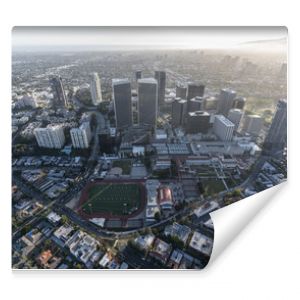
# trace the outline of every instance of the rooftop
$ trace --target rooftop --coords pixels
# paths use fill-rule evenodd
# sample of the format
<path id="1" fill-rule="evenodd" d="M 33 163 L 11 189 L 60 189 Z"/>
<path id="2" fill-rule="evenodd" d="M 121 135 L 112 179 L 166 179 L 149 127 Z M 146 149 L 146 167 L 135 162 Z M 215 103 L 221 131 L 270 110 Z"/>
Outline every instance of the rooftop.
<path id="1" fill-rule="evenodd" d="M 189 112 L 189 115 L 192 116 L 210 116 L 208 112 L 204 111 L 196 111 L 194 112 Z"/>
<path id="2" fill-rule="evenodd" d="M 138 82 L 139 83 L 146 83 L 157 84 L 157 80 L 153 78 L 141 78 L 143 79 L 139 79 Z"/>
<path id="3" fill-rule="evenodd" d="M 190 243 L 189 246 L 195 250 L 200 252 L 208 256 L 210 255 L 212 251 L 213 243 L 212 239 L 198 232 L 194 232 Z"/>
<path id="4" fill-rule="evenodd" d="M 222 115 L 216 115 L 215 118 L 221 121 L 221 122 L 227 126 L 231 126 L 234 127 L 235 125 L 229 120 L 224 116 Z"/>
<path id="5" fill-rule="evenodd" d="M 126 78 L 122 79 L 112 79 L 112 83 L 113 87 L 115 85 L 126 84 L 130 83 L 128 79 Z"/>
<path id="6" fill-rule="evenodd" d="M 234 94 L 237 92 L 229 88 L 225 88 L 221 90 L 228 93 Z"/>

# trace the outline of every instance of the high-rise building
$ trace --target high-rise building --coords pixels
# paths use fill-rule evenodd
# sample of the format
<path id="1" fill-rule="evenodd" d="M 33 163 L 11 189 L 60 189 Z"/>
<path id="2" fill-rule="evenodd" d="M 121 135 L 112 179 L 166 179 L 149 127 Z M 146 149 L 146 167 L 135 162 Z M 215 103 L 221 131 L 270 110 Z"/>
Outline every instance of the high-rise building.
<path id="1" fill-rule="evenodd" d="M 188 83 L 187 90 L 187 100 L 191 100 L 191 99 L 196 97 L 197 96 L 203 97 L 205 88 L 205 85 L 201 84 L 193 83 Z"/>
<path id="2" fill-rule="evenodd" d="M 234 105 L 234 100 L 236 97 L 236 92 L 230 89 L 222 89 L 219 96 L 218 109 L 218 113 L 227 117 L 229 111 Z"/>
<path id="3" fill-rule="evenodd" d="M 213 129 L 215 134 L 223 141 L 231 141 L 232 139 L 235 125 L 232 122 L 222 115 L 216 115 L 214 119 Z"/>
<path id="4" fill-rule="evenodd" d="M 50 79 L 50 83 L 52 88 L 54 99 L 53 97 L 53 102 L 54 106 L 63 106 L 67 107 L 69 103 L 64 88 L 61 77 L 57 76 Z"/>
<path id="5" fill-rule="evenodd" d="M 210 115 L 207 112 L 203 111 L 197 111 L 193 112 L 190 112 L 188 113 L 186 130 L 188 134 L 189 133 L 193 134 L 196 133 L 201 133 L 206 134 L 209 128 Z"/>
<path id="6" fill-rule="evenodd" d="M 283 99 L 278 102 L 276 111 L 274 116 L 268 133 L 266 137 L 264 145 L 264 149 L 273 152 L 283 150 L 287 143 L 287 103 L 286 99 Z"/>
<path id="7" fill-rule="evenodd" d="M 116 126 L 118 129 L 130 126 L 132 126 L 133 121 L 132 120 L 132 112 L 131 89 L 131 85 L 128 79 L 113 79 L 112 84 L 113 97 L 114 107 L 115 114 Z"/>
<path id="8" fill-rule="evenodd" d="M 91 77 L 90 88 L 91 95 L 93 104 L 96 106 L 102 102 L 101 84 L 100 81 L 99 77 L 97 73 L 93 73 Z"/>
<path id="9" fill-rule="evenodd" d="M 233 104 L 234 108 L 235 108 L 243 110 L 245 107 L 246 102 L 246 98 L 244 97 L 239 97 L 234 100 L 234 106 Z"/>
<path id="10" fill-rule="evenodd" d="M 91 138 L 91 131 L 89 122 L 85 122 L 81 124 L 79 128 L 72 128 L 70 131 L 71 138 L 74 149 L 75 148 L 85 149 L 89 147 L 89 145 Z"/>
<path id="11" fill-rule="evenodd" d="M 158 103 L 158 86 L 157 81 L 153 78 L 144 78 L 138 80 L 138 119 L 140 125 L 148 125 L 156 128 L 157 115 Z"/>
<path id="12" fill-rule="evenodd" d="M 203 97 L 197 96 L 195 97 L 191 99 L 190 98 L 189 105 L 189 109 L 188 107 L 189 111 L 187 112 L 191 112 L 200 111 L 204 109 L 204 101 Z"/>
<path id="13" fill-rule="evenodd" d="M 34 134 L 38 143 L 39 147 L 48 148 L 60 149 L 64 146 L 65 140 L 65 138 L 63 128 L 61 125 L 53 125 L 49 124 L 46 128 L 38 128 L 34 129 Z"/>
<path id="14" fill-rule="evenodd" d="M 218 98 L 213 96 L 207 96 L 209 97 L 205 97 L 204 102 L 204 106 L 205 110 L 217 110 L 218 104 Z"/>
<path id="15" fill-rule="evenodd" d="M 229 111 L 228 118 L 233 124 L 234 122 L 235 127 L 235 131 L 237 131 L 239 128 L 241 120 L 243 116 L 243 111 L 240 109 L 233 108 L 235 109 L 230 109 Z"/>
<path id="16" fill-rule="evenodd" d="M 142 72 L 143 71 L 139 70 L 135 72 L 135 77 L 136 81 L 137 81 L 142 78 Z"/>
<path id="17" fill-rule="evenodd" d="M 180 97 L 176 97 L 173 102 L 172 105 L 172 124 L 174 127 L 181 126 L 184 124 L 184 120 L 186 115 L 187 104 L 187 100 L 181 99 Z"/>
<path id="18" fill-rule="evenodd" d="M 178 97 L 182 99 L 186 99 L 187 97 L 187 87 L 182 85 L 177 84 L 176 87 L 176 97 Z"/>
<path id="19" fill-rule="evenodd" d="M 164 71 L 155 71 L 155 76 L 154 76 L 157 81 L 158 87 L 158 104 L 159 106 L 164 105 L 165 96 L 166 84 L 166 72 Z"/>
<path id="20" fill-rule="evenodd" d="M 258 136 L 263 126 L 263 118 L 257 115 L 246 115 L 244 116 L 243 125 L 243 129 L 245 132 L 250 134 L 254 136 Z"/>
<path id="21" fill-rule="evenodd" d="M 191 100 L 197 96 L 199 97 L 203 97 L 205 88 L 206 87 L 202 84 L 192 83 L 188 83 L 187 90 L 187 112 L 193 111 L 190 108 L 191 102 L 190 104 Z"/>

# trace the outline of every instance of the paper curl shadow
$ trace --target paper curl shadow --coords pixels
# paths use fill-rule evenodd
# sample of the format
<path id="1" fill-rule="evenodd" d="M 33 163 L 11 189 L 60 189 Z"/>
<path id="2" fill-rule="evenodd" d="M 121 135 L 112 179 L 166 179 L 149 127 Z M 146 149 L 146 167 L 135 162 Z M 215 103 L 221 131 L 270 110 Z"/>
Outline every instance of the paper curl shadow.
<path id="1" fill-rule="evenodd" d="M 244 199 L 234 204 L 211 213 L 211 217 L 214 224 L 214 246 L 210 260 L 206 268 L 210 267 L 232 242 L 246 227 L 254 218 L 257 215 L 273 200 L 277 199 L 282 195 L 282 191 L 286 187 L 287 183 L 285 182 L 247 198 Z"/>

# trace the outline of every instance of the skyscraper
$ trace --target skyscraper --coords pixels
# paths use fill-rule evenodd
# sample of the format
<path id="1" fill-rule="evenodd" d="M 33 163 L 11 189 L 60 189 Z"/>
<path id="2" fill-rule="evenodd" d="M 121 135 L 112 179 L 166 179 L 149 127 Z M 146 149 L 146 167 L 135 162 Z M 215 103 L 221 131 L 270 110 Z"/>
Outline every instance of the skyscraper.
<path id="1" fill-rule="evenodd" d="M 137 81 L 142 78 L 142 72 L 143 71 L 139 70 L 135 72 L 135 77 L 136 81 Z"/>
<path id="2" fill-rule="evenodd" d="M 132 126 L 132 112 L 131 89 L 131 85 L 128 79 L 113 79 L 112 84 L 114 107 L 115 114 L 116 126 L 118 129 L 130 126 Z"/>
<path id="3" fill-rule="evenodd" d="M 234 128 L 235 127 L 234 124 L 225 117 L 222 115 L 216 115 L 215 117 L 213 126 L 214 132 L 222 141 L 231 141 L 233 136 Z"/>
<path id="4" fill-rule="evenodd" d="M 227 117 L 229 111 L 234 105 L 234 100 L 236 97 L 236 92 L 230 89 L 222 89 L 220 93 L 218 107 L 218 113 Z"/>
<path id="5" fill-rule="evenodd" d="M 230 109 L 228 116 L 228 118 L 233 124 L 234 122 L 235 127 L 235 131 L 237 131 L 240 125 L 241 120 L 243 115 L 243 111 L 240 109 Z"/>
<path id="6" fill-rule="evenodd" d="M 189 100 L 189 111 L 187 112 L 192 112 L 199 111 L 203 110 L 204 106 L 204 101 L 203 97 L 197 96 L 196 97 Z"/>
<path id="7" fill-rule="evenodd" d="M 67 107 L 69 103 L 68 100 L 67 96 L 66 96 L 64 88 L 61 77 L 57 76 L 50 79 L 50 83 L 52 88 L 54 98 L 53 101 L 54 106 L 63 106 Z"/>
<path id="8" fill-rule="evenodd" d="M 164 104 L 165 97 L 166 81 L 166 72 L 164 71 L 155 71 L 155 79 L 157 80 L 158 88 L 158 105 L 160 106 Z"/>
<path id="9" fill-rule="evenodd" d="M 154 127 L 156 126 L 157 115 L 158 103 L 158 86 L 157 81 L 153 78 L 138 79 L 138 119 L 140 125 L 148 125 Z"/>
<path id="10" fill-rule="evenodd" d="M 81 124 L 79 128 L 72 128 L 70 131 L 71 138 L 74 149 L 75 148 L 85 149 L 89 147 L 89 145 L 91 138 L 91 131 L 89 122 L 85 122 Z"/>
<path id="11" fill-rule="evenodd" d="M 187 112 L 189 112 L 191 111 L 190 104 L 191 106 L 190 100 L 196 97 L 196 96 L 203 97 L 205 88 L 205 86 L 201 84 L 192 83 L 188 83 L 187 90 L 187 102 L 188 100 L 187 107 Z"/>
<path id="12" fill-rule="evenodd" d="M 256 137 L 257 136 L 259 135 L 261 130 L 263 126 L 263 118 L 257 115 L 245 115 L 243 123 L 243 130 L 248 133 Z"/>
<path id="13" fill-rule="evenodd" d="M 176 97 L 180 97 L 182 99 L 186 99 L 187 95 L 187 87 L 182 85 L 177 84 L 176 87 Z"/>
<path id="14" fill-rule="evenodd" d="M 184 120 L 186 115 L 187 103 L 187 101 L 178 97 L 176 97 L 173 102 L 172 105 L 172 124 L 174 127 L 181 126 L 184 124 Z"/>
<path id="15" fill-rule="evenodd" d="M 197 96 L 203 97 L 205 88 L 205 85 L 201 84 L 193 83 L 188 83 L 187 90 L 187 100 L 189 100 L 196 97 Z"/>
<path id="16" fill-rule="evenodd" d="M 283 99 L 278 101 L 277 108 L 268 133 L 265 140 L 264 147 L 265 150 L 272 152 L 283 150 L 287 143 L 287 103 L 286 99 Z"/>
<path id="17" fill-rule="evenodd" d="M 100 81 L 99 77 L 97 73 L 93 73 L 91 77 L 90 88 L 91 95 L 92 99 L 92 101 L 95 106 L 102 102 L 101 84 Z"/>
<path id="18" fill-rule="evenodd" d="M 60 149 L 62 148 L 65 142 L 65 138 L 64 134 L 63 127 L 59 125 L 53 125 L 49 124 L 46 128 L 38 128 L 34 129 L 34 134 L 38 143 L 39 147 L 49 148 Z"/>
<path id="19" fill-rule="evenodd" d="M 190 112 L 188 113 L 187 122 L 187 127 L 186 125 L 187 133 L 195 134 L 193 133 L 201 133 L 206 134 L 208 130 L 209 126 L 210 116 L 207 112 L 203 111 L 196 111 L 194 112 Z"/>
<path id="20" fill-rule="evenodd" d="M 246 98 L 243 97 L 239 97 L 235 99 L 234 102 L 234 108 L 235 108 L 243 110 L 245 106 L 246 102 Z"/>

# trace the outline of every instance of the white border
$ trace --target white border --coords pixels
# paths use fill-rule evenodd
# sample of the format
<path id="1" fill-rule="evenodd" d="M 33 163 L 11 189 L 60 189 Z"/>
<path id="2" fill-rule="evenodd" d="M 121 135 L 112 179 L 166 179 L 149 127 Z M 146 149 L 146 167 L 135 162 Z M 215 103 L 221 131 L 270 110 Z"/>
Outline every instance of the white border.
<path id="1" fill-rule="evenodd" d="M 258 0 L 246 1 L 194 1 L 190 0 L 180 1 L 141 1 L 136 0 L 110 1 L 38 1 L 28 0 L 26 1 L 9 1 L 1 4 L 1 58 L 0 65 L 1 79 L 1 140 L 3 144 L 1 155 L 1 210 L 0 229 L 1 245 L 0 249 L 1 289 L 1 296 L 28 299 L 49 299 L 66 297 L 76 299 L 87 299 L 92 297 L 111 298 L 142 298 L 183 299 L 187 298 L 232 299 L 296 299 L 299 294 L 299 258 L 300 248 L 298 235 L 300 203 L 297 186 L 299 137 L 298 138 L 299 100 L 299 55 L 300 51 L 299 38 L 299 9 L 294 1 L 264 1 Z M 282 195 L 270 203 L 214 263 L 206 270 L 192 273 L 162 272 L 98 273 L 37 273 L 13 274 L 10 269 L 10 158 L 10 96 L 10 31 L 13 25 L 88 25 L 266 25 L 287 26 L 289 30 L 290 60 L 289 68 L 290 82 L 289 94 L 290 124 L 289 161 L 289 181 Z"/>

